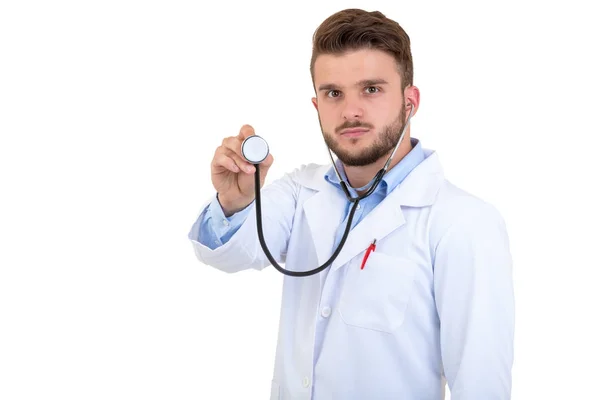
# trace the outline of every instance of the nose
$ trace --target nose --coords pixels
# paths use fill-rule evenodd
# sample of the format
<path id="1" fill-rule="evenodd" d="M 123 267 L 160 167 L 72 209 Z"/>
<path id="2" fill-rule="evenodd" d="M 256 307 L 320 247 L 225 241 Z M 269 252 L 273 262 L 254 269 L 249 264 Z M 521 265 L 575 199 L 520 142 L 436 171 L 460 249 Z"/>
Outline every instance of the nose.
<path id="1" fill-rule="evenodd" d="M 342 106 L 342 115 L 344 119 L 348 120 L 352 120 L 362 118 L 364 114 L 364 110 L 362 105 L 360 99 L 356 97 L 346 96 L 346 97 Z"/>

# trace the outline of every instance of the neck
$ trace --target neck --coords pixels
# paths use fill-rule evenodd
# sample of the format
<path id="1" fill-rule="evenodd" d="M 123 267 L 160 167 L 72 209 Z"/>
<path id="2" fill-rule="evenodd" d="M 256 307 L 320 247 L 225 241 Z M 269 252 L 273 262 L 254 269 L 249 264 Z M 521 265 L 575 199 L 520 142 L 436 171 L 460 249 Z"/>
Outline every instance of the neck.
<path id="1" fill-rule="evenodd" d="M 374 163 L 364 166 L 348 166 L 344 164 L 343 167 L 349 183 L 353 188 L 359 188 L 367 185 L 384 166 L 393 149 L 392 150 L 379 159 Z M 391 161 L 386 172 L 392 169 L 396 165 L 409 153 L 412 148 L 411 142 L 408 131 Z M 358 191 L 359 195 L 367 191 L 363 191 Z"/>

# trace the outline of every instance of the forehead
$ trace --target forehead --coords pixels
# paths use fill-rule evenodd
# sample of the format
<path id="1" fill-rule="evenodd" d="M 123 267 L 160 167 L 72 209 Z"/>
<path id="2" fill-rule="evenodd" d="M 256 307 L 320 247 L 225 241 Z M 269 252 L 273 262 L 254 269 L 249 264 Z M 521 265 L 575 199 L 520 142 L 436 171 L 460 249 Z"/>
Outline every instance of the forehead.
<path id="1" fill-rule="evenodd" d="M 401 79 L 396 61 L 393 56 L 381 50 L 365 49 L 347 52 L 340 55 L 326 54 L 319 55 L 315 61 L 314 68 L 314 75 L 315 85 L 326 83 L 349 84 L 366 79 L 383 79 L 392 84 L 399 83 Z"/>

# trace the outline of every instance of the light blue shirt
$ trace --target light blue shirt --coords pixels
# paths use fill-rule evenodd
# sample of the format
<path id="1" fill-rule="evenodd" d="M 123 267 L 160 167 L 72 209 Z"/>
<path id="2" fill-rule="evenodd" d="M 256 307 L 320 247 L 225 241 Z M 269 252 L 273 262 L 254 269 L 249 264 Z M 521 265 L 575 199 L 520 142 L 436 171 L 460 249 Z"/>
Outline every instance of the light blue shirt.
<path id="1" fill-rule="evenodd" d="M 359 207 L 354 214 L 352 225 L 352 229 L 393 190 L 400 184 L 403 180 L 425 157 L 420 140 L 411 137 L 412 150 L 396 165 L 386 173 L 377 188 L 371 195 L 360 201 Z M 202 214 L 202 219 L 200 223 L 200 233 L 197 241 L 214 250 L 227 242 L 234 235 L 245 220 L 251 208 L 252 203 L 244 209 L 229 217 L 225 217 L 216 195 L 208 206 L 207 212 Z M 344 223 L 341 224 L 336 236 L 335 247 L 339 243 L 345 229 L 352 204 L 348 202 L 346 207 Z M 325 176 L 326 180 L 344 192 L 332 166 Z M 337 159 L 337 169 L 344 180 L 348 182 L 341 164 Z M 348 187 L 352 196 L 357 196 L 356 190 Z"/>

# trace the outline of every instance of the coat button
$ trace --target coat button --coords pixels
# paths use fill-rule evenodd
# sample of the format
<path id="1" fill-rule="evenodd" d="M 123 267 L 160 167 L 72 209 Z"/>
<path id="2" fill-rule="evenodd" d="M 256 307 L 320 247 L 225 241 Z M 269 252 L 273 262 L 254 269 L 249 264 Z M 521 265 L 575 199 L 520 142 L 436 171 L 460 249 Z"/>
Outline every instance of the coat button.
<path id="1" fill-rule="evenodd" d="M 331 308 L 327 306 L 322 309 L 321 314 L 323 317 L 328 318 L 331 314 Z"/>
<path id="2" fill-rule="evenodd" d="M 303 380 L 303 386 L 306 388 L 308 388 L 310 384 L 310 381 L 308 377 L 304 377 Z"/>

